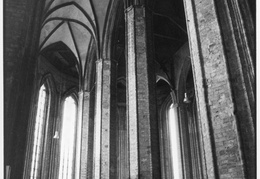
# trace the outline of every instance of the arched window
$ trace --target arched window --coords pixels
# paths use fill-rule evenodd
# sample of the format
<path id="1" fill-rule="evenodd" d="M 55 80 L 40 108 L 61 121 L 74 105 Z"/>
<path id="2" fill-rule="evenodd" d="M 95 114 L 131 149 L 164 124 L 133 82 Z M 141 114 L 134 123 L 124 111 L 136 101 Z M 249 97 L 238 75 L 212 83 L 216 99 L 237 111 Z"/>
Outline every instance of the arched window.
<path id="1" fill-rule="evenodd" d="M 170 95 L 165 101 L 161 107 L 160 118 L 159 122 L 160 140 L 161 162 L 162 179 L 183 179 L 188 177 L 190 179 L 198 179 L 203 178 L 205 167 L 203 162 L 204 160 L 204 154 L 201 148 L 203 144 L 200 138 L 201 134 L 200 131 L 201 125 L 197 117 L 196 110 L 196 103 L 195 99 L 194 99 L 188 103 L 182 104 L 177 104 L 173 103 Z"/>
<path id="2" fill-rule="evenodd" d="M 181 161 L 180 139 L 179 134 L 179 130 L 178 113 L 176 105 L 172 104 L 169 107 L 167 112 L 168 112 L 167 118 L 168 122 L 169 134 L 168 134 L 170 145 L 170 152 L 171 158 L 170 160 L 172 172 L 172 178 L 176 179 L 180 179 L 182 178 Z"/>
<path id="3" fill-rule="evenodd" d="M 74 160 L 75 148 L 76 124 L 77 111 L 77 107 L 75 99 L 71 96 L 70 96 L 65 99 L 64 104 L 63 111 L 62 126 L 60 154 L 59 173 L 59 179 L 69 179 L 73 178 L 74 166 Z"/>
<path id="4" fill-rule="evenodd" d="M 40 89 L 39 91 L 37 109 L 35 124 L 34 131 L 33 147 L 31 163 L 30 178 L 31 179 L 41 178 L 40 177 L 42 161 L 42 156 L 44 148 L 43 145 L 44 145 L 45 127 L 48 115 L 48 114 L 49 94 L 45 85 L 43 84 Z"/>
<path id="5" fill-rule="evenodd" d="M 168 96 L 164 102 L 161 107 L 159 124 L 160 138 L 161 165 L 161 169 L 162 179 L 183 179 L 183 168 L 182 159 L 181 140 L 180 121 L 178 111 L 178 105 L 175 99 L 174 103 L 172 100 L 176 94 L 172 94 Z"/>

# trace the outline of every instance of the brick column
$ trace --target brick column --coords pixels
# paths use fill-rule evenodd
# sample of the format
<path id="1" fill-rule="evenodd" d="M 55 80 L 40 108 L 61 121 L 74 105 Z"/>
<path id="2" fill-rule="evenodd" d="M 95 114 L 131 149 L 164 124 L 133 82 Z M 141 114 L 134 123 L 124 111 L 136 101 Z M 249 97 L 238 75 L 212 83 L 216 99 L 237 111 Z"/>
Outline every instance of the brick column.
<path id="1" fill-rule="evenodd" d="M 156 114 L 156 105 L 155 82 L 154 63 L 152 51 L 153 51 L 152 44 L 153 46 L 152 38 L 152 15 L 150 11 L 143 6 L 130 6 L 126 11 L 126 25 L 127 47 L 127 107 L 129 139 L 129 161 L 130 177 L 131 179 L 144 178 L 150 179 L 155 178 L 160 178 L 159 142 L 158 129 Z"/>
<path id="2" fill-rule="evenodd" d="M 240 130 L 239 131 L 241 138 L 241 144 L 244 156 L 246 177 L 251 179 L 256 178 L 256 164 L 255 157 L 256 159 L 255 132 L 256 127 L 255 104 L 255 93 L 254 89 L 255 83 L 255 66 L 253 65 L 255 61 L 254 54 L 254 44 L 250 43 L 252 39 L 250 39 L 254 33 L 252 22 L 250 19 L 250 14 L 247 8 L 247 1 L 227 0 L 222 1 L 216 1 L 216 8 L 220 19 L 221 31 L 223 31 L 223 38 L 225 54 L 227 59 L 233 97 L 235 105 L 237 121 Z M 244 12 L 248 12 L 246 18 L 242 18 Z M 251 26 L 252 30 L 247 28 Z M 248 35 L 247 31 L 251 32 Z"/>
<path id="3" fill-rule="evenodd" d="M 115 61 L 110 60 L 106 59 L 102 59 L 97 61 L 96 68 L 96 96 L 95 119 L 95 123 L 94 160 L 94 174 L 93 178 L 97 179 L 102 178 L 116 178 L 116 128 L 115 124 L 116 118 L 116 65 Z"/>
<path id="4" fill-rule="evenodd" d="M 237 123 L 237 117 L 235 113 L 235 109 L 228 68 L 226 55 L 224 50 L 219 21 L 217 17 L 216 9 L 214 0 L 184 0 L 184 4 L 186 13 L 187 25 L 192 62 L 198 110 L 198 117 L 202 126 L 202 140 L 204 144 L 203 149 L 205 153 L 206 172 L 207 178 L 245 178 L 244 173 L 244 169 L 241 151 L 240 141 Z"/>
<path id="5" fill-rule="evenodd" d="M 81 151 L 81 155 L 80 178 L 84 179 L 91 178 L 91 176 L 89 173 L 92 169 L 92 160 L 90 156 L 92 155 L 93 151 L 93 146 L 92 148 L 93 142 L 93 135 L 92 135 L 94 124 L 92 113 L 92 109 L 91 105 L 93 105 L 91 100 L 92 96 L 90 95 L 93 93 L 86 91 L 84 91 L 83 100 L 83 106 L 82 133 Z"/>

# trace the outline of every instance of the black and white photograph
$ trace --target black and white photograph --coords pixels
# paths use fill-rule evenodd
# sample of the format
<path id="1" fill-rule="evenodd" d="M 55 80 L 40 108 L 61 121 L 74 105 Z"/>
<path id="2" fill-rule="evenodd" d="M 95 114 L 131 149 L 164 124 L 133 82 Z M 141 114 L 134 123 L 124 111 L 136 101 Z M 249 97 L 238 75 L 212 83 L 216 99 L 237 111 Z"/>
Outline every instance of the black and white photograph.
<path id="1" fill-rule="evenodd" d="M 256 0 L 3 0 L 2 54 L 2 86 L 0 90 L 2 101 L 3 124 L 2 131 L 3 165 L 2 169 L 3 179 L 257 179 L 257 77 L 257 5 Z"/>

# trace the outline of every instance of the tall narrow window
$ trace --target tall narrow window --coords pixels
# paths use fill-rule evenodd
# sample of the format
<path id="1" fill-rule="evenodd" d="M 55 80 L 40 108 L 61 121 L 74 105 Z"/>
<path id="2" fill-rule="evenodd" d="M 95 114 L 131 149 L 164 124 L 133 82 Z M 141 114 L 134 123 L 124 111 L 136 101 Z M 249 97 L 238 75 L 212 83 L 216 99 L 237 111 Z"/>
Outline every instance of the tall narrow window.
<path id="1" fill-rule="evenodd" d="M 48 94 L 45 85 L 42 85 L 39 92 L 37 109 L 35 126 L 34 133 L 33 149 L 31 165 L 30 179 L 35 179 L 40 178 L 41 166 L 41 161 L 43 149 L 45 127 L 44 127 L 46 122 L 48 105 Z"/>
<path id="2" fill-rule="evenodd" d="M 75 145 L 75 137 L 76 117 L 76 112 L 77 110 L 76 101 L 70 96 L 65 99 L 63 111 L 62 128 L 61 141 L 60 156 L 59 175 L 59 179 L 69 179 L 73 178 L 74 164 L 73 159 L 74 161 Z"/>
<path id="3" fill-rule="evenodd" d="M 171 158 L 171 162 L 173 177 L 175 179 L 181 179 L 182 177 L 181 164 L 181 160 L 180 143 L 178 121 L 177 108 L 172 104 L 171 104 L 168 111 L 169 128 L 170 148 Z"/>

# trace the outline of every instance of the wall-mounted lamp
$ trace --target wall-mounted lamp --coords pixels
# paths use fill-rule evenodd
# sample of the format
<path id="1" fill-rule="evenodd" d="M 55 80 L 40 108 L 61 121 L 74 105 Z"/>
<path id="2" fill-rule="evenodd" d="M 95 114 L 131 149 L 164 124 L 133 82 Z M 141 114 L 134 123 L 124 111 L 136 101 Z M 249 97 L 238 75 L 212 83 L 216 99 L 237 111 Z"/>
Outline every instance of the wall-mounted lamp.
<path id="1" fill-rule="evenodd" d="M 189 103 L 191 102 L 189 98 L 188 97 L 188 96 L 186 92 L 184 94 L 184 98 L 183 102 L 188 104 Z"/>
<path id="2" fill-rule="evenodd" d="M 55 131 L 55 136 L 54 134 L 53 139 L 59 139 L 59 132 L 57 131 Z"/>

